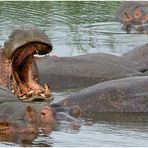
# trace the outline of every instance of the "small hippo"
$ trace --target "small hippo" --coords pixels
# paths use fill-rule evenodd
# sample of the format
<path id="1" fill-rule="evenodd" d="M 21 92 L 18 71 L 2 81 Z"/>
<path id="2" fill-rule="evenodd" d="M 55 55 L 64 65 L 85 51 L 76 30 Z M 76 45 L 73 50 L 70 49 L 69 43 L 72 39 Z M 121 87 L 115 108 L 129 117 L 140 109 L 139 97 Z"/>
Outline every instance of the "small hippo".
<path id="1" fill-rule="evenodd" d="M 148 2 L 144 1 L 130 1 L 126 2 L 123 2 L 119 7 L 115 15 L 117 21 L 123 24 L 123 29 L 124 29 L 128 32 L 126 33 L 130 33 L 132 29 L 134 29 L 139 32 L 142 33 L 148 33 Z"/>

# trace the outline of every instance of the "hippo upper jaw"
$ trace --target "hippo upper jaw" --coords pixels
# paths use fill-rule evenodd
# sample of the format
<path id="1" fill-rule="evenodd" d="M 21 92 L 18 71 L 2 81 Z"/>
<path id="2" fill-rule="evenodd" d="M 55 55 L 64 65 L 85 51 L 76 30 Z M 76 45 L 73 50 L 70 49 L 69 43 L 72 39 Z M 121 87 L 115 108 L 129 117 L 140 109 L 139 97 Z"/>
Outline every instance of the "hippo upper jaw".
<path id="1" fill-rule="evenodd" d="M 35 61 L 34 54 L 38 54 L 39 52 L 43 51 L 48 48 L 46 44 L 41 43 L 37 42 L 31 42 L 33 43 L 29 43 L 19 48 L 15 51 L 11 57 L 10 62 L 11 60 L 10 72 L 11 70 L 10 81 L 10 86 L 13 93 L 17 96 L 23 101 L 43 100 L 49 100 L 53 98 L 51 94 L 51 91 L 48 85 L 45 82 L 45 86 L 43 88 L 38 82 L 37 68 L 36 70 L 35 67 Z"/>
<path id="2" fill-rule="evenodd" d="M 42 87 L 38 82 L 38 75 L 37 71 L 38 71 L 37 67 L 35 64 L 34 54 L 42 55 L 47 54 L 51 51 L 52 51 L 52 45 L 50 41 L 50 40 L 46 34 L 38 29 L 34 28 L 35 29 L 31 28 L 32 29 L 18 29 L 12 32 L 9 37 L 7 41 L 5 41 L 4 46 L 4 53 L 6 58 L 8 59 L 10 67 L 9 68 L 9 89 L 11 89 L 14 94 L 19 97 L 22 101 L 44 100 L 49 100 L 53 98 L 49 87 L 46 83 L 44 87 Z"/>

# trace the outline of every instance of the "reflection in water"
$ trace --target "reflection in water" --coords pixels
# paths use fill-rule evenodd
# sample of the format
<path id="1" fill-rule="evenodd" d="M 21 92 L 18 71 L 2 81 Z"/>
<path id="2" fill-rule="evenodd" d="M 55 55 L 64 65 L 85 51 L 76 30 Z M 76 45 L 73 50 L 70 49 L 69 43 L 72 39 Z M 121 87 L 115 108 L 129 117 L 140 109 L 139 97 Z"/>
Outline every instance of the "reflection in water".
<path id="1" fill-rule="evenodd" d="M 35 140 L 38 136 L 38 134 L 10 134 L 12 135 L 8 134 L 0 134 L 0 141 L 6 142 L 10 142 L 19 144 L 24 145 L 28 144 L 31 145 L 33 140 Z"/>
<path id="2" fill-rule="evenodd" d="M 113 15 L 120 2 L 106 1 L 80 1 L 78 2 L 74 1 L 72 2 L 64 1 L 0 1 L 0 45 L 2 45 L 12 31 L 17 28 L 37 27 L 45 31 L 51 38 L 54 48 L 52 55 L 63 56 L 71 56 L 89 53 L 100 52 L 110 53 L 120 55 L 132 49 L 137 46 L 147 42 L 147 35 L 133 34 L 127 34 L 120 29 L 121 25 L 113 21 Z M 147 115 L 139 114 L 129 114 L 129 115 L 114 113 L 116 114 L 110 114 L 91 114 L 91 122 L 82 122 L 81 128 L 77 130 L 71 129 L 71 126 L 64 124 L 51 133 L 47 135 L 41 135 L 31 143 L 23 143 L 20 137 L 1 137 L 5 142 L 5 139 L 10 138 L 10 142 L 18 143 L 22 146 L 148 146 L 147 137 L 148 121 Z M 4 143 L 5 146 L 17 146 L 17 144 Z M 59 96 L 58 99 L 63 96 Z M 90 121 L 90 116 L 88 116 L 88 117 Z M 0 146 L 3 146 L 2 142 Z"/>
<path id="3" fill-rule="evenodd" d="M 90 120 L 94 123 L 99 122 L 97 121 L 102 122 L 117 123 L 125 124 L 125 125 L 129 123 L 134 124 L 132 123 L 139 125 L 137 124 L 141 125 L 139 124 L 147 125 L 148 121 L 148 114 L 146 113 L 127 113 L 111 112 L 109 113 L 105 112 L 107 113 L 103 112 L 105 113 L 89 113 L 86 115 L 85 116 L 86 120 L 88 118 Z"/>
<path id="4" fill-rule="evenodd" d="M 36 138 L 33 142 L 33 146 L 54 146 L 56 142 L 57 144 L 58 142 L 59 141 L 55 141 L 53 136 L 56 132 L 56 134 L 61 133 L 61 134 L 63 133 L 72 134 L 70 135 L 77 134 L 80 132 L 81 127 L 80 123 L 74 122 L 63 121 L 65 120 L 61 121 L 60 122 L 59 124 L 58 122 L 56 129 L 53 131 L 52 132 L 50 135 L 40 134 L 37 139 Z M 64 135 L 61 135 L 61 140 L 64 139 L 64 140 L 66 139 L 62 136 Z M 71 146 L 75 145 L 74 142 Z M 66 140 L 68 140 L 67 138 Z M 59 146 L 61 146 L 60 144 Z M 64 146 L 63 144 L 62 146 Z"/>

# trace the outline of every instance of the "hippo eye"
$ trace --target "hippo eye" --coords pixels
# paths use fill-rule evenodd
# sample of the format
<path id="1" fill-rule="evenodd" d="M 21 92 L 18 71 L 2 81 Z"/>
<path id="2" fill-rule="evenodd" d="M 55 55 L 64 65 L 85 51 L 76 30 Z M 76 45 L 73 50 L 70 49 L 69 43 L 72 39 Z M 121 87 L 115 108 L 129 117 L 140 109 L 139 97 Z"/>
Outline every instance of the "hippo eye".
<path id="1" fill-rule="evenodd" d="M 40 114 L 44 116 L 46 114 L 44 112 L 40 112 L 42 113 Z"/>

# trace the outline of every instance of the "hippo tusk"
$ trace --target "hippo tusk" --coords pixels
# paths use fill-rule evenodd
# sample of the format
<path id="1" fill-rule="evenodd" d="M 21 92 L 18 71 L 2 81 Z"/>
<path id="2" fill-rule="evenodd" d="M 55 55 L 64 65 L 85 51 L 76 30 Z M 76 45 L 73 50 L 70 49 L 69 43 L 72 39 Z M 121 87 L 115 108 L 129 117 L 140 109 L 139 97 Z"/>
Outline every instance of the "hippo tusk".
<path id="1" fill-rule="evenodd" d="M 45 96 L 47 97 L 51 96 L 51 92 L 49 87 L 45 82 Z"/>

